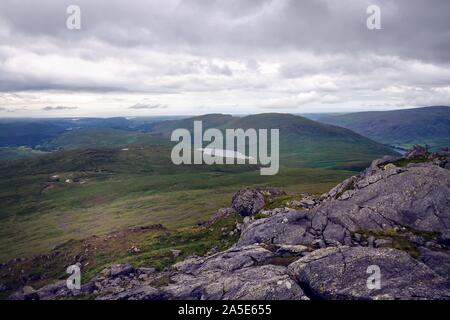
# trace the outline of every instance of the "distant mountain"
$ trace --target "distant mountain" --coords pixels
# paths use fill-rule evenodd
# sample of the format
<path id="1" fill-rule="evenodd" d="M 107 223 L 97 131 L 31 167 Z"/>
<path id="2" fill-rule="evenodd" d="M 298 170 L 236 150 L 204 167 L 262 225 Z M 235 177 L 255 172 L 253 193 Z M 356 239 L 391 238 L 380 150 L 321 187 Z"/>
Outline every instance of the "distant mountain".
<path id="1" fill-rule="evenodd" d="M 193 127 L 194 121 L 202 121 L 204 131 L 205 129 L 212 128 L 220 128 L 240 118 L 234 117 L 230 115 L 218 114 L 210 114 L 199 116 L 176 120 L 169 120 L 155 123 L 148 125 L 148 130 L 151 134 L 165 137 L 170 138 L 172 131 L 178 128 L 184 128 L 192 131 Z"/>
<path id="2" fill-rule="evenodd" d="M 434 107 L 429 107 L 412 109 L 389 111 L 363 112 L 353 113 L 341 115 L 323 115 L 315 118 L 319 121 L 344 127 L 352 130 L 358 133 L 381 143 L 395 145 L 407 148 L 414 144 L 427 144 L 433 149 L 437 149 L 441 147 L 450 146 L 450 107 L 444 106 L 438 106 Z"/>
<path id="3" fill-rule="evenodd" d="M 281 165 L 296 167 L 306 166 L 311 167 L 327 167 L 351 169 L 359 169 L 367 165 L 371 160 L 384 155 L 394 153 L 391 149 L 347 129 L 317 122 L 303 117 L 290 114 L 269 113 L 241 117 L 219 114 L 213 114 L 185 119 L 161 122 L 154 125 L 150 133 L 154 134 L 169 137 L 172 131 L 178 128 L 193 129 L 193 121 L 202 120 L 204 129 L 215 127 L 222 130 L 239 128 L 246 129 L 252 128 L 257 129 L 280 129 L 280 151 L 282 159 Z"/>
<path id="4" fill-rule="evenodd" d="M 42 121 L 38 120 L 33 122 L 23 121 L 0 123 L 0 147 L 15 147 L 24 146 L 33 147 L 53 138 L 65 131 L 66 127 L 64 124 L 47 121 Z"/>
<path id="5" fill-rule="evenodd" d="M 290 114 L 269 113 L 240 117 L 222 114 L 211 114 L 187 118 L 181 118 L 170 120 L 166 118 L 154 119 L 101 118 L 57 119 L 38 119 L 18 120 L 10 122 L 0 121 L 0 146 L 11 147 L 25 146 L 45 151 L 108 148 L 121 148 L 136 145 L 150 146 L 155 145 L 164 145 L 169 146 L 169 139 L 172 131 L 178 128 L 193 130 L 194 120 L 201 120 L 203 124 L 203 129 L 216 128 L 221 130 L 238 128 L 247 129 L 280 129 L 280 146 L 281 166 L 292 167 L 315 167 L 357 170 L 366 167 L 370 161 L 383 155 L 394 153 L 391 149 L 347 129 L 314 121 L 303 117 Z"/>
<path id="6" fill-rule="evenodd" d="M 159 122 L 169 119 L 180 118 L 180 117 L 167 116 L 165 117 L 160 116 L 158 117 L 138 117 L 126 118 L 122 117 L 104 118 L 45 118 L 41 119 L 33 118 L 0 119 L 0 147 L 15 147 L 26 146 L 32 148 L 46 144 L 53 143 L 53 140 L 58 138 L 63 134 L 68 131 L 80 129 L 113 129 L 127 131 L 144 131 L 153 124 Z M 94 142 L 96 135 L 90 140 Z M 113 133 L 113 139 L 117 135 Z"/>
<path id="7" fill-rule="evenodd" d="M 81 118 L 77 119 L 20 119 L 4 120 L 0 121 L 0 147 L 14 147 L 25 146 L 33 148 L 49 142 L 69 130 L 84 128 L 110 128 L 126 130 L 130 127 L 131 122 L 124 118 Z"/>
<path id="8" fill-rule="evenodd" d="M 147 134 L 139 132 L 107 128 L 84 128 L 80 129 L 69 130 L 42 145 L 40 149 L 47 150 L 52 150 L 61 149 L 68 150 L 92 148 L 107 147 L 126 147 L 132 145 L 159 145 L 168 144 L 167 140 Z"/>

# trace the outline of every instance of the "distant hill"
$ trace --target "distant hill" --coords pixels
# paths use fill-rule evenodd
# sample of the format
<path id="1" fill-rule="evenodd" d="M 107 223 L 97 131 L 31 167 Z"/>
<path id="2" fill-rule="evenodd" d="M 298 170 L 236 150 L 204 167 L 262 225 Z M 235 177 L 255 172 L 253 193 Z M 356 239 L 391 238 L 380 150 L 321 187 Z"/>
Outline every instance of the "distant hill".
<path id="1" fill-rule="evenodd" d="M 147 129 L 151 134 L 160 136 L 170 138 L 172 131 L 178 128 L 184 128 L 192 131 L 193 127 L 194 121 L 202 121 L 204 131 L 205 129 L 212 128 L 220 128 L 240 118 L 234 117 L 230 115 L 218 114 L 210 114 L 199 116 L 176 120 L 169 120 L 156 123 L 148 125 Z"/>
<path id="2" fill-rule="evenodd" d="M 315 118 L 319 121 L 344 127 L 370 138 L 380 143 L 394 145 L 407 148 L 414 144 L 428 145 L 433 149 L 437 149 L 441 147 L 450 146 L 450 107 L 444 106 L 411 109 L 390 111 L 363 112 L 340 115 L 323 115 Z"/>
<path id="3" fill-rule="evenodd" d="M 193 122 L 200 119 L 203 123 L 203 129 L 216 128 L 223 130 L 237 128 L 247 129 L 251 128 L 260 129 L 278 128 L 280 132 L 280 146 L 281 166 L 292 167 L 314 167 L 356 170 L 364 168 L 372 160 L 384 155 L 394 153 L 391 149 L 347 129 L 314 121 L 303 117 L 290 114 L 269 113 L 239 117 L 222 114 L 211 114 L 187 118 L 181 118 L 170 120 L 163 118 L 156 119 L 152 118 L 145 119 L 109 118 L 53 119 L 38 119 L 18 120 L 10 122 L 0 121 L 0 146 L 12 147 L 25 146 L 45 151 L 110 148 L 117 149 L 140 145 L 145 146 L 161 145 L 170 146 L 169 139 L 172 131 L 178 128 L 193 130 Z"/>
<path id="4" fill-rule="evenodd" d="M 41 119 L 35 118 L 0 119 L 0 147 L 15 147 L 26 146 L 32 148 L 47 144 L 67 131 L 81 129 L 113 129 L 127 131 L 143 131 L 154 123 L 180 117 L 163 117 L 140 117 L 126 118 L 122 117 L 104 118 L 45 118 Z"/>
<path id="5" fill-rule="evenodd" d="M 365 166 L 372 160 L 383 155 L 394 153 L 391 149 L 347 129 L 317 122 L 303 117 L 290 114 L 269 113 L 267 114 L 260 114 L 243 117 L 236 117 L 220 114 L 213 114 L 185 119 L 161 122 L 154 125 L 150 133 L 158 135 L 168 137 L 174 129 L 179 128 L 192 129 L 194 120 L 202 120 L 204 130 L 213 127 L 223 130 L 237 128 L 247 129 L 251 128 L 260 129 L 280 128 L 280 151 L 282 159 L 281 165 L 296 167 L 325 167 L 342 168 L 356 170 Z"/>
<path id="6" fill-rule="evenodd" d="M 27 158 L 39 155 L 43 155 L 47 153 L 41 151 L 26 147 L 0 147 L 0 161 L 4 161 L 4 160 L 8 161 L 20 159 Z"/>
<path id="7" fill-rule="evenodd" d="M 81 129 L 69 130 L 46 143 L 41 146 L 42 149 L 50 150 L 61 149 L 68 150 L 92 148 L 105 147 L 124 147 L 132 145 L 157 145 L 168 144 L 167 140 L 139 132 L 121 130 L 117 129 L 103 128 L 87 128 Z"/>
<path id="8" fill-rule="evenodd" d="M 25 121 L 18 121 L 14 122 L 0 123 L 0 147 L 16 147 L 23 146 L 34 147 L 46 141 L 55 137 L 65 131 L 66 127 L 64 124 L 58 122 L 42 121 L 35 121 L 31 122 Z"/>

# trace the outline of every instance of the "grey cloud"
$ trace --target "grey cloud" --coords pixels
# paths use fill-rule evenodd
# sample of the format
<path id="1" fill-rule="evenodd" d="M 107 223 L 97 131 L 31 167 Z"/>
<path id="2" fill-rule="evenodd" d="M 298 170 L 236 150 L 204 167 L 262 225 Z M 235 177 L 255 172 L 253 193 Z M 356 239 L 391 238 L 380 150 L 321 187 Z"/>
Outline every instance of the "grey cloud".
<path id="1" fill-rule="evenodd" d="M 169 106 L 168 105 L 162 104 L 152 104 L 138 103 L 128 108 L 131 109 L 165 109 Z"/>
<path id="2" fill-rule="evenodd" d="M 25 1 L 3 0 L 0 5 L 0 14 L 15 32 L 23 35 L 50 36 L 59 40 L 61 45 L 65 45 L 71 41 L 92 38 L 115 45 L 179 48 L 192 51 L 207 51 L 225 54 L 251 53 L 262 49 L 274 52 L 287 48 L 337 53 L 370 52 L 399 55 L 423 59 L 449 60 L 450 41 L 448 12 L 450 12 L 450 1 L 436 0 L 431 3 L 424 0 L 401 0 L 393 2 L 386 0 L 352 0 L 341 2 L 330 0 L 311 0 L 297 1 L 293 0 L 257 1 L 171 1 L 130 0 L 125 3 L 121 1 L 101 0 L 96 1 L 80 0 L 76 2 L 82 9 L 83 26 L 80 32 L 71 32 L 65 28 L 65 9 L 72 1 L 40 0 L 39 5 L 31 6 Z M 366 7 L 371 4 L 380 5 L 382 12 L 382 30 L 372 31 L 366 29 Z"/>
<path id="3" fill-rule="evenodd" d="M 450 30 L 450 0 L 400 0 L 349 0 L 345 1 L 325 0 L 230 0 L 214 1 L 192 0 L 130 0 L 126 2 L 118 0 L 76 0 L 82 11 L 82 30 L 72 32 L 65 27 L 67 6 L 74 3 L 70 0 L 42 0 L 30 6 L 31 1 L 1 0 L 0 5 L 0 92 L 41 92 L 51 95 L 54 91 L 116 95 L 124 93 L 135 93 L 176 97 L 173 103 L 165 97 L 160 98 L 172 106 L 184 101 L 205 97 L 199 104 L 230 97 L 229 105 L 253 105 L 269 108 L 302 106 L 314 103 L 350 102 L 354 104 L 396 105 L 404 103 L 417 104 L 431 102 L 450 103 L 448 89 L 450 81 Z M 372 4 L 381 6 L 382 30 L 371 31 L 366 28 L 366 7 Z M 124 109 L 164 109 L 163 105 L 143 103 Z M 48 100 L 63 105 L 73 102 Z M 128 100 L 128 106 L 140 98 Z M 0 102 L 7 108 L 9 101 Z"/>
<path id="4" fill-rule="evenodd" d="M 29 109 L 26 107 L 0 107 L 0 111 L 6 112 L 9 113 L 14 113 L 23 111 L 27 111 Z"/>
<path id="5" fill-rule="evenodd" d="M 64 106 L 47 106 L 43 108 L 42 109 L 42 110 L 47 111 L 54 111 L 69 110 L 73 110 L 78 109 L 78 107 Z"/>

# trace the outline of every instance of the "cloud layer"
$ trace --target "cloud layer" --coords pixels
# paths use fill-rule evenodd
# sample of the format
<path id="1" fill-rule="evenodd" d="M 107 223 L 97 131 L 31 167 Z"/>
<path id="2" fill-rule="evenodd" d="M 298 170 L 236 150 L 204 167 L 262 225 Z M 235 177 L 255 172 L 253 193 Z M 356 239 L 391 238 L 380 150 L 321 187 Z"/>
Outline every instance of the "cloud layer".
<path id="1" fill-rule="evenodd" d="M 42 109 L 42 110 L 47 111 L 55 111 L 70 110 L 74 110 L 79 108 L 77 107 L 61 106 L 47 106 L 43 108 Z"/>
<path id="2" fill-rule="evenodd" d="M 168 107 L 167 105 L 155 104 L 138 103 L 130 107 L 130 109 L 138 109 L 136 110 L 143 109 L 164 109 Z"/>
<path id="3" fill-rule="evenodd" d="M 350 0 L 346 1 L 320 0 L 231 0 L 223 1 L 137 0 L 121 1 L 117 0 L 77 1 L 81 9 L 82 30 L 67 30 L 66 25 L 66 9 L 73 1 L 40 0 L 35 6 L 28 1 L 1 0 L 0 5 L 0 107 L 0 115 L 9 110 L 26 106 L 36 114 L 102 115 L 189 114 L 212 112 L 246 113 L 268 111 L 306 112 L 396 108 L 450 103 L 450 23 L 448 17 L 450 1 L 436 0 L 431 3 L 424 0 Z M 381 30 L 368 30 L 366 26 L 366 8 L 373 3 L 381 8 Z M 46 107 L 78 105 L 70 108 Z"/>

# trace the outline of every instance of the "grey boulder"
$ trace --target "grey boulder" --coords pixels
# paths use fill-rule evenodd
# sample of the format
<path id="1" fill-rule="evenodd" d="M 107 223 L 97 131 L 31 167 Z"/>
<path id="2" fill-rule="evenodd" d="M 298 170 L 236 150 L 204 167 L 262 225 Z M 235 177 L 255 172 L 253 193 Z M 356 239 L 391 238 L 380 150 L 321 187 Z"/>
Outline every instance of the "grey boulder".
<path id="1" fill-rule="evenodd" d="M 450 284 L 450 253 L 447 251 L 434 251 L 424 247 L 419 248 L 420 253 L 419 260 L 423 262 L 437 273 L 448 280 Z"/>
<path id="2" fill-rule="evenodd" d="M 284 195 L 286 193 L 277 189 L 269 188 L 258 188 L 256 189 L 244 189 L 240 190 L 234 194 L 232 199 L 231 208 L 243 216 L 248 216 L 253 215 L 259 212 L 266 204 L 266 200 L 270 200 L 274 196 Z"/>
<path id="3" fill-rule="evenodd" d="M 379 169 L 369 170 L 357 177 L 353 177 L 342 185 L 337 186 L 322 204 L 311 211 L 312 219 L 312 228 L 317 232 L 321 233 L 326 242 L 338 241 L 343 244 L 350 244 L 350 234 L 363 230 L 381 230 L 407 227 L 414 230 L 423 231 L 443 231 L 450 228 L 450 171 L 428 163 L 404 168 L 391 166 L 386 169 Z"/>
<path id="4" fill-rule="evenodd" d="M 446 280 L 424 264 L 414 259 L 403 251 L 387 248 L 348 247 L 339 247 L 320 249 L 302 258 L 288 266 L 289 273 L 298 283 L 309 296 L 318 299 L 437 299 L 450 299 L 450 291 Z M 374 288 L 367 285 L 373 266 L 378 266 L 380 270 L 380 289 Z"/>
<path id="5" fill-rule="evenodd" d="M 265 219 L 259 219 L 247 225 L 242 232 L 239 240 L 236 246 L 243 246 L 257 243 L 294 245 L 301 244 L 309 244 L 315 239 L 313 235 L 307 232 L 311 224 L 309 213 L 302 211 L 288 210 Z"/>

